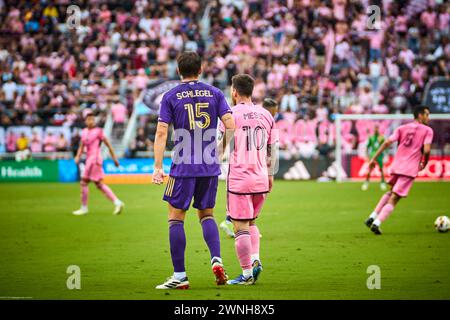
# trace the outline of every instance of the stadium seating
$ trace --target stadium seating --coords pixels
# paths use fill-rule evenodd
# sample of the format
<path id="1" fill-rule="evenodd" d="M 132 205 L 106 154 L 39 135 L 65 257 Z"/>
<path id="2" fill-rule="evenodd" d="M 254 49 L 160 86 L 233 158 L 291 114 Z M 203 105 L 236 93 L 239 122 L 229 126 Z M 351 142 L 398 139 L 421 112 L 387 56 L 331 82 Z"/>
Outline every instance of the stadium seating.
<path id="1" fill-rule="evenodd" d="M 237 73 L 250 73 L 257 79 L 254 97 L 256 104 L 268 95 L 280 102 L 281 111 L 276 125 L 283 131 L 283 145 L 288 148 L 306 144 L 333 143 L 333 113 L 383 113 L 406 112 L 421 99 L 426 83 L 434 76 L 449 76 L 450 46 L 448 39 L 450 15 L 448 5 L 444 1 L 406 0 L 399 1 L 299 0 L 272 1 L 262 0 L 243 1 L 238 0 L 202 1 L 198 0 L 130 1 L 85 1 L 79 3 L 79 25 L 72 26 L 73 16 L 67 13 L 68 0 L 32 2 L 0 2 L 0 152 L 17 152 L 17 137 L 22 133 L 26 134 L 32 152 L 45 151 L 44 142 L 51 131 L 58 130 L 64 133 L 67 151 L 77 147 L 72 138 L 82 126 L 82 113 L 91 110 L 100 113 L 103 124 L 109 111 L 113 111 L 118 138 L 124 134 L 127 119 L 133 111 L 133 105 L 152 80 L 176 80 L 176 55 L 183 50 L 197 50 L 204 59 L 203 80 L 218 87 L 228 94 L 231 77 Z M 351 149 L 364 140 L 366 133 L 360 123 L 344 123 L 344 148 Z M 149 142 L 142 147 L 151 150 L 156 118 L 143 116 L 138 122 Z M 378 5 L 382 11 L 381 19 L 372 24 L 366 10 L 369 5 Z"/>

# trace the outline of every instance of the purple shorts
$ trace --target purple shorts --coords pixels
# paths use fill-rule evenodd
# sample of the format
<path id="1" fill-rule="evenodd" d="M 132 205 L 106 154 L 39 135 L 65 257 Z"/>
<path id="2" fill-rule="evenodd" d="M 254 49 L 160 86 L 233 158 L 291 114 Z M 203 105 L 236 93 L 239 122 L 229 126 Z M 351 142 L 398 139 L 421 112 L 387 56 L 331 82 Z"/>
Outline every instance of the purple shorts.
<path id="1" fill-rule="evenodd" d="M 197 209 L 202 210 L 210 208 L 214 208 L 216 198 L 218 183 L 218 176 L 210 177 L 195 177 L 191 178 L 175 177 L 170 176 L 164 194 L 163 200 L 168 202 L 172 207 L 186 211 L 189 209 L 192 200 L 194 198 L 193 207 Z"/>

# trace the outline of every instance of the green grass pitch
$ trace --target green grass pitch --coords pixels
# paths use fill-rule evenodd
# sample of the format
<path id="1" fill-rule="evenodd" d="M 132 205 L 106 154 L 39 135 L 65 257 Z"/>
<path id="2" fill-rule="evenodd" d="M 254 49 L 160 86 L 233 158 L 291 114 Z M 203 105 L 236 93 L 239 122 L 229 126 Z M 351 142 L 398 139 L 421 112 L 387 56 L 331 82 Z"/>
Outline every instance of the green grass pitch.
<path id="1" fill-rule="evenodd" d="M 392 216 L 382 227 L 384 235 L 376 237 L 362 224 L 382 194 L 377 184 L 372 184 L 368 192 L 360 191 L 360 183 L 328 183 L 276 181 L 275 186 L 266 203 L 258 222 L 263 236 L 261 240 L 261 253 L 264 269 L 259 282 L 255 286 L 236 287 L 215 285 L 209 263 L 209 256 L 195 212 L 189 211 L 185 225 L 187 238 L 186 263 L 191 289 L 182 291 L 158 291 L 153 288 L 172 273 L 169 251 L 166 205 L 162 200 L 163 187 L 148 185 L 113 185 L 112 188 L 127 205 L 121 216 L 112 216 L 113 207 L 94 186 L 90 186 L 90 213 L 86 216 L 72 216 L 71 211 L 79 207 L 79 188 L 77 184 L 0 184 L 0 299 L 11 297 L 27 297 L 35 299 L 320 299 L 450 299 L 450 233 L 440 234 L 433 229 L 433 222 L 438 215 L 450 215 L 450 183 L 415 183 L 408 199 L 401 201 Z M 221 234 L 222 253 L 228 274 L 234 278 L 240 271 L 234 249 L 234 241 Z M 78 265 L 81 270 L 81 290 L 67 290 L 66 281 L 69 276 L 66 272 L 68 265 Z M 378 265 L 381 271 L 381 290 L 368 290 L 366 283 L 369 276 L 366 269 L 371 265 Z M 219 223 L 224 218 L 225 202 L 225 185 L 220 183 L 215 217 Z"/>

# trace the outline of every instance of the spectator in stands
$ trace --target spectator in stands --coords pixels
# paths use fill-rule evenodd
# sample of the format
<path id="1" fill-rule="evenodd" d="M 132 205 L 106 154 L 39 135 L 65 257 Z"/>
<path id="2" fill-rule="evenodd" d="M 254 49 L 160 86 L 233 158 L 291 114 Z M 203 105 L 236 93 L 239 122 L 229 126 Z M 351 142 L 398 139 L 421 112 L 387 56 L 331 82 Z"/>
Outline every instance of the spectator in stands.
<path id="1" fill-rule="evenodd" d="M 172 79 L 176 75 L 175 58 L 183 50 L 198 50 L 205 62 L 203 80 L 228 91 L 231 77 L 237 73 L 251 73 L 258 79 L 255 88 L 255 102 L 260 103 L 265 95 L 270 95 L 280 102 L 281 117 L 291 123 L 323 105 L 339 112 L 356 113 L 404 112 L 419 100 L 429 80 L 436 76 L 449 76 L 450 48 L 448 37 L 450 16 L 447 1 L 373 1 L 361 0 L 305 1 L 281 0 L 277 1 L 241 0 L 202 1 L 196 0 L 182 1 L 166 0 L 162 1 L 86 1 L 78 3 L 81 10 L 81 24 L 75 31 L 65 25 L 67 1 L 39 1 L 30 6 L 20 3 L 3 7 L 0 28 L 3 34 L 0 40 L 0 101 L 2 105 L 0 119 L 2 126 L 35 125 L 80 126 L 81 113 L 85 110 L 100 112 L 99 119 L 103 122 L 112 105 L 108 105 L 108 97 L 119 95 L 128 110 L 128 116 L 132 113 L 135 101 L 151 81 Z M 364 8 L 371 4 L 382 5 L 382 15 L 372 28 L 368 28 L 368 18 Z M 369 94 L 359 90 L 366 82 L 371 85 Z"/>
<path id="2" fill-rule="evenodd" d="M 54 152 L 56 151 L 56 147 L 57 141 L 55 136 L 54 136 L 52 132 L 48 132 L 44 140 L 44 152 Z"/>
<path id="3" fill-rule="evenodd" d="M 29 140 L 27 136 L 26 136 L 24 132 L 22 132 L 16 142 L 16 150 L 19 151 L 23 151 L 29 148 Z"/>
<path id="4" fill-rule="evenodd" d="M 37 131 L 33 131 L 31 139 L 31 152 L 33 153 L 42 152 L 42 141 L 40 136 Z"/>
<path id="5" fill-rule="evenodd" d="M 68 150 L 68 142 L 63 133 L 60 133 L 60 134 L 56 142 L 56 151 L 60 152 L 64 152 Z"/>
<path id="6" fill-rule="evenodd" d="M 130 156 L 132 157 L 136 157 L 136 153 L 140 151 L 149 151 L 153 146 L 153 144 L 145 133 L 144 127 L 143 129 L 142 127 L 138 129 L 138 131 L 137 135 L 135 139 L 132 143 L 130 149 Z"/>

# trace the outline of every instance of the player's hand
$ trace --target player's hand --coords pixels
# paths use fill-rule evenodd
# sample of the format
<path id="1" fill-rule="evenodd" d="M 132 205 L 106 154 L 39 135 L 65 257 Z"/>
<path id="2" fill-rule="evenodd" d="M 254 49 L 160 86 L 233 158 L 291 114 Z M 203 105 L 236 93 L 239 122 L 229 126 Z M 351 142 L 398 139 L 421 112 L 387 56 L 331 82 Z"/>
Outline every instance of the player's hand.
<path id="1" fill-rule="evenodd" d="M 74 159 L 75 163 L 78 165 L 80 161 L 80 157 L 76 156 Z"/>
<path id="2" fill-rule="evenodd" d="M 152 183 L 154 184 L 161 185 L 163 183 L 164 179 L 164 172 L 162 168 L 155 168 L 153 174 L 152 179 Z"/>
<path id="3" fill-rule="evenodd" d="M 274 176 L 268 176 L 269 184 L 269 192 L 271 191 L 273 186 Z"/>
<path id="4" fill-rule="evenodd" d="M 369 161 L 368 165 L 371 170 L 375 167 L 375 160 L 373 159 Z"/>
<path id="5" fill-rule="evenodd" d="M 116 167 L 119 167 L 120 165 L 119 161 L 115 158 L 113 160 Z"/>

